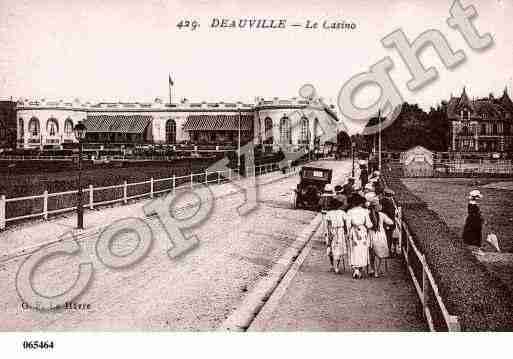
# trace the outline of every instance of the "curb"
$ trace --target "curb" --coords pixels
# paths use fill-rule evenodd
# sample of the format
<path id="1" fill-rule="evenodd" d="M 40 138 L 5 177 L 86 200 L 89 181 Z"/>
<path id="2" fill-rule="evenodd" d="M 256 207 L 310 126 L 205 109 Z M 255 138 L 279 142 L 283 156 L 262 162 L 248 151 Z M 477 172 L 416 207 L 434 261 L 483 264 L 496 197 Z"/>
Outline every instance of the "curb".
<path id="1" fill-rule="evenodd" d="M 262 308 L 278 286 L 283 278 L 289 270 L 300 253 L 316 232 L 321 223 L 322 218 L 322 214 L 319 213 L 301 233 L 291 245 L 285 251 L 280 258 L 274 265 L 267 276 L 260 279 L 250 293 L 243 301 L 239 308 L 234 311 L 221 325 L 217 331 L 246 331 Z"/>

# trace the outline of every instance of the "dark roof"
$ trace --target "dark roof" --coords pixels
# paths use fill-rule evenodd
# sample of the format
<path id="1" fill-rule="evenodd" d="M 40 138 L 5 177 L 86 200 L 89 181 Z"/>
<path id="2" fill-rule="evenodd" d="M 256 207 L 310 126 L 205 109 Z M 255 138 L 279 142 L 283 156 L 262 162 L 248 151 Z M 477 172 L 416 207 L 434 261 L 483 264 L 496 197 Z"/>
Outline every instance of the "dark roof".
<path id="1" fill-rule="evenodd" d="M 106 132 L 115 133 L 132 133 L 139 134 L 143 133 L 146 128 L 151 121 L 151 116 L 143 115 L 108 115 L 90 115 L 84 120 L 84 124 L 87 128 L 87 132 L 92 133 Z"/>
<path id="2" fill-rule="evenodd" d="M 513 103 L 509 97 L 506 90 L 500 99 L 496 99 L 491 94 L 490 97 L 471 100 L 468 97 L 464 88 L 461 97 L 451 97 L 447 105 L 447 119 L 460 118 L 460 111 L 464 109 L 469 109 L 471 117 L 480 117 L 484 114 L 487 114 L 491 118 L 513 118 Z"/>
<path id="3" fill-rule="evenodd" d="M 221 114 L 217 115 L 192 115 L 188 116 L 183 128 L 186 131 L 214 131 L 218 130 L 231 131 L 237 131 L 239 128 L 239 115 L 224 115 Z M 242 115 L 240 118 L 240 129 L 248 131 L 252 130 L 253 126 L 253 116 L 249 115 Z"/>

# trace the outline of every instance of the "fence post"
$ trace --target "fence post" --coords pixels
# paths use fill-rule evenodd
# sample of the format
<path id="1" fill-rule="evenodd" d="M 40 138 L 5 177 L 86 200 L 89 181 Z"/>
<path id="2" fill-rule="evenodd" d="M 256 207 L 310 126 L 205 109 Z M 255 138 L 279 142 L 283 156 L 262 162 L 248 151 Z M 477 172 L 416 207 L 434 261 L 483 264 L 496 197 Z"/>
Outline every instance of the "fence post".
<path id="1" fill-rule="evenodd" d="M 43 194 L 43 216 L 44 220 L 47 220 L 48 218 L 48 192 L 46 189 Z"/>
<path id="2" fill-rule="evenodd" d="M 208 169 L 205 169 L 205 185 L 208 185 Z"/>
<path id="3" fill-rule="evenodd" d="M 89 186 L 89 209 L 93 210 L 94 199 L 93 190 L 93 186 L 91 183 Z"/>
<path id="4" fill-rule="evenodd" d="M 150 198 L 153 198 L 154 196 L 154 180 L 152 176 L 150 179 Z"/>
<path id="5" fill-rule="evenodd" d="M 406 243 L 406 253 L 405 260 L 408 267 L 409 265 L 409 257 L 410 241 L 406 232 L 406 230 L 404 230 L 405 237 Z"/>
<path id="6" fill-rule="evenodd" d="M 403 233 L 402 228 L 403 224 L 402 217 L 402 208 L 400 205 L 398 208 L 397 222 L 398 230 L 399 234 L 398 243 L 401 253 L 403 252 L 402 248 Z"/>
<path id="7" fill-rule="evenodd" d="M 231 168 L 228 168 L 228 178 L 231 182 Z"/>
<path id="8" fill-rule="evenodd" d="M 176 176 L 177 175 L 173 174 L 173 178 L 172 187 L 173 195 L 175 195 L 176 191 Z"/>
<path id="9" fill-rule="evenodd" d="M 6 196 L 4 195 L 0 195 L 0 230 L 3 229 L 5 229 L 6 223 Z"/>
<path id="10" fill-rule="evenodd" d="M 220 184 L 221 182 L 221 176 L 220 171 L 217 171 L 218 179 L 217 178 L 217 183 Z"/>
<path id="11" fill-rule="evenodd" d="M 191 171 L 191 176 L 190 181 L 191 179 L 190 186 L 192 190 L 193 187 L 193 176 L 194 176 L 192 172 Z"/>
<path id="12" fill-rule="evenodd" d="M 429 290 L 428 275 L 427 277 L 426 268 L 427 264 L 426 263 L 425 256 L 421 255 L 420 259 L 422 266 L 422 306 L 423 304 L 424 313 L 427 313 Z"/>
<path id="13" fill-rule="evenodd" d="M 461 331 L 461 328 L 457 316 L 450 315 L 447 324 L 449 333 L 450 332 L 457 332 Z"/>
<path id="14" fill-rule="evenodd" d="M 124 204 L 127 204 L 127 181 L 124 181 L 123 188 L 123 200 Z"/>

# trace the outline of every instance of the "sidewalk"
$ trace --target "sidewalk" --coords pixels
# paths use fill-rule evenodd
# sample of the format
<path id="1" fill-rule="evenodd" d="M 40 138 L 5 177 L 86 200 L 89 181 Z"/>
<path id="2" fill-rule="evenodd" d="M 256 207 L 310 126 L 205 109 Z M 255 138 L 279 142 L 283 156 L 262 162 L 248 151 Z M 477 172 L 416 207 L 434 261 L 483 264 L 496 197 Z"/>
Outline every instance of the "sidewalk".
<path id="1" fill-rule="evenodd" d="M 331 271 L 321 236 L 322 225 L 310 242 L 298 257 L 295 264 L 285 277 L 250 327 L 249 331 L 427 331 L 428 329 L 422 316 L 422 310 L 413 286 L 402 264 L 402 260 L 398 257 L 388 260 L 388 271 L 378 278 L 352 279 L 349 270 L 338 275 Z"/>

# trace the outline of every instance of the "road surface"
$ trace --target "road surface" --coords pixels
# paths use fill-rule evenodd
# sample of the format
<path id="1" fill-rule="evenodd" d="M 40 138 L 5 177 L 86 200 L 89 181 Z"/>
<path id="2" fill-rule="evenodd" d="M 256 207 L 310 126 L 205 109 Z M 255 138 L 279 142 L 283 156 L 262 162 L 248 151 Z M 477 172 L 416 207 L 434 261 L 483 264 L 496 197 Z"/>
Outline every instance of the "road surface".
<path id="1" fill-rule="evenodd" d="M 241 192 L 216 199 L 210 217 L 200 226 L 190 231 L 199 238 L 199 246 L 187 254 L 177 259 L 170 259 L 166 254 L 167 247 L 164 241 L 156 240 L 148 255 L 138 263 L 124 269 L 107 268 L 95 255 L 94 248 L 98 235 L 87 236 L 80 240 L 82 251 L 80 256 L 56 256 L 42 263 L 34 273 L 33 284 L 35 289 L 46 295 L 56 295 L 72 285 L 78 273 L 78 264 L 86 258 L 93 262 L 94 272 L 90 286 L 73 302 L 89 305 L 90 309 L 40 311 L 33 309 L 24 309 L 15 285 L 16 273 L 27 256 L 19 256 L 0 262 L 1 299 L 0 304 L 0 330 L 8 331 L 17 330 L 214 330 L 233 312 L 260 277 L 264 276 L 298 234 L 317 214 L 311 211 L 291 209 L 292 191 L 298 181 L 298 176 L 294 175 L 260 187 L 258 199 L 259 204 L 256 210 L 244 217 L 238 215 L 237 209 L 244 201 L 244 196 Z M 315 165 L 334 168 L 334 183 L 342 182 L 349 174 L 351 161 L 322 161 Z M 132 236 L 113 241 L 113 251 L 119 255 L 128 254 L 138 243 Z M 158 237 L 163 235 L 163 229 L 154 218 L 148 221 Z M 118 207 L 117 211 L 123 211 L 123 207 Z"/>

